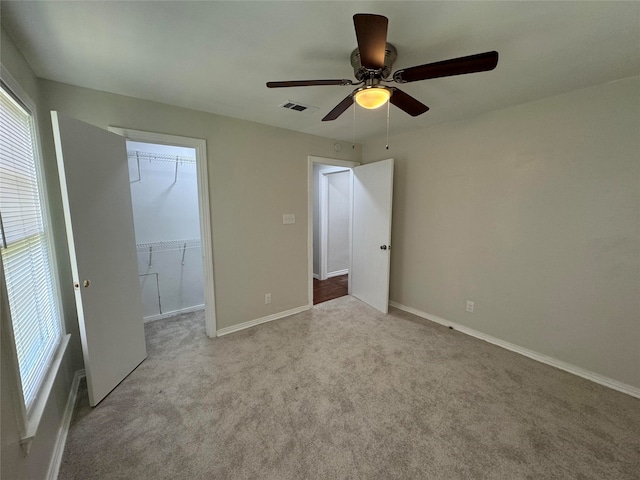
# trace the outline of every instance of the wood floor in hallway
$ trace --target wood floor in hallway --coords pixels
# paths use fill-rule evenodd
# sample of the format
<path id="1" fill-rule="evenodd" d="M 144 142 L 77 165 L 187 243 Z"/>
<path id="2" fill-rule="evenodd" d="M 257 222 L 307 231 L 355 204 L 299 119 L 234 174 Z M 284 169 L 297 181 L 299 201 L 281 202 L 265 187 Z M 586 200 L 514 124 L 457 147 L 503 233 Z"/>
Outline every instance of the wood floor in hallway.
<path id="1" fill-rule="evenodd" d="M 348 274 L 340 275 L 341 276 L 332 277 L 322 281 L 314 278 L 313 281 L 313 301 L 314 305 L 347 295 L 348 295 Z"/>
<path id="2" fill-rule="evenodd" d="M 329 278 L 321 281 L 317 279 L 313 278 L 313 304 L 315 305 L 335 298 L 342 297 L 349 294 L 349 274 Z"/>

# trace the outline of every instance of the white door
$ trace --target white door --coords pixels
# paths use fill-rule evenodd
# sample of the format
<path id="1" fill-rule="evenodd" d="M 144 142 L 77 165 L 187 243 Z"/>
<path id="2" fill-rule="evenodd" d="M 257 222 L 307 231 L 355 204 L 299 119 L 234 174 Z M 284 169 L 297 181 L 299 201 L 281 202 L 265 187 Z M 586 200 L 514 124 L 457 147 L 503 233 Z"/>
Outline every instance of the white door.
<path id="1" fill-rule="evenodd" d="M 76 300 L 90 405 L 95 406 L 147 357 L 138 277 L 133 220 L 125 139 L 117 135 L 56 112 L 51 112 L 73 278 Z"/>
<path id="2" fill-rule="evenodd" d="M 350 273 L 351 294 L 384 313 L 388 313 L 391 233 L 392 193 L 394 159 L 382 161 L 364 165 L 353 168 L 353 199 L 352 268 Z"/>

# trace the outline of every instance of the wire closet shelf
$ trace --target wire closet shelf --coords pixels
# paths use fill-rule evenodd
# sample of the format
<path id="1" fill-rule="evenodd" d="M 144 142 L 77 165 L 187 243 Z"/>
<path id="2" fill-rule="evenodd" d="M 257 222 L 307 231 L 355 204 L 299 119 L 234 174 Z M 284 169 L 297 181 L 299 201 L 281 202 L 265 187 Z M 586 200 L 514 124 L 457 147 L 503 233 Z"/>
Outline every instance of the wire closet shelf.
<path id="1" fill-rule="evenodd" d="M 132 180 L 130 183 L 142 182 L 142 177 L 140 165 L 141 160 L 147 160 L 150 162 L 163 162 L 175 164 L 174 180 L 172 184 L 176 184 L 178 180 L 178 171 L 179 165 L 196 165 L 196 158 L 188 156 L 175 155 L 159 153 L 147 152 L 136 150 L 127 151 L 128 160 L 133 160 L 136 162 L 137 170 L 137 179 Z"/>
<path id="2" fill-rule="evenodd" d="M 187 240 L 183 240 L 165 241 L 136 244 L 136 249 L 137 255 L 148 255 L 148 265 L 150 269 L 152 267 L 154 254 L 164 252 L 181 251 L 181 264 L 185 266 L 185 260 L 186 250 L 201 247 L 201 241 L 198 239 L 191 239 Z"/>
<path id="3" fill-rule="evenodd" d="M 188 156 L 175 155 L 159 153 L 147 152 L 136 150 L 128 150 L 127 153 L 129 159 L 136 160 L 161 161 L 171 163 L 196 164 L 196 157 Z"/>

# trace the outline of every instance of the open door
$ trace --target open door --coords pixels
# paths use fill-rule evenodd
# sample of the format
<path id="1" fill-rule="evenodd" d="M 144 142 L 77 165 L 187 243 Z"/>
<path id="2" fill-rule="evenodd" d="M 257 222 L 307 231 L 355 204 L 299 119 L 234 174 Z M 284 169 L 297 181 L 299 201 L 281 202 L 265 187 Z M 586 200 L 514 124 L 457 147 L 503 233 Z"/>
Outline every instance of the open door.
<path id="1" fill-rule="evenodd" d="M 350 275 L 351 285 L 351 294 L 380 311 L 384 313 L 388 313 L 390 262 L 393 171 L 394 162 L 392 158 L 382 161 L 364 165 L 353 168 L 353 189 L 352 262 Z"/>
<path id="2" fill-rule="evenodd" d="M 95 406 L 147 357 L 138 278 L 134 229 L 125 138 L 56 112 L 51 112 L 73 278 L 75 293 L 90 405 Z"/>

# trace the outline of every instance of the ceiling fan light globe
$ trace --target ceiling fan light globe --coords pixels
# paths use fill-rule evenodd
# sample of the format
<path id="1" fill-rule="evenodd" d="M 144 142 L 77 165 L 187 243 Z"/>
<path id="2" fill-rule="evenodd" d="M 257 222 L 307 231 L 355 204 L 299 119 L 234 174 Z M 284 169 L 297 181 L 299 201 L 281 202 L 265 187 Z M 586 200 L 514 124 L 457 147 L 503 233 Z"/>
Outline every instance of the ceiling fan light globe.
<path id="1" fill-rule="evenodd" d="M 384 87 L 366 87 L 355 93 L 355 101 L 364 108 L 369 109 L 375 109 L 384 105 L 391 97 L 391 91 Z"/>

